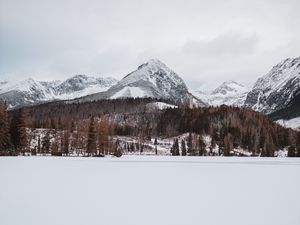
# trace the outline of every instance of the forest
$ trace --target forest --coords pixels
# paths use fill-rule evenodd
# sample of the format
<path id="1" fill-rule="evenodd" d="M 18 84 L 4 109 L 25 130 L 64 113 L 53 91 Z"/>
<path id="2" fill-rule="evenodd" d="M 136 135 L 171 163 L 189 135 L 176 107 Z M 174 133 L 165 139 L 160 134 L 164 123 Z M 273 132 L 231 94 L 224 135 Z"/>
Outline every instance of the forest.
<path id="1" fill-rule="evenodd" d="M 205 156 L 210 155 L 233 156 L 235 149 L 242 149 L 252 156 L 273 157 L 280 150 L 286 149 L 289 157 L 300 157 L 300 132 L 282 127 L 274 122 L 267 116 L 247 108 L 239 108 L 230 106 L 210 107 L 197 108 L 178 104 L 174 108 L 159 109 L 153 106 L 156 101 L 175 105 L 175 103 L 161 99 L 143 98 L 132 99 L 103 100 L 92 102 L 66 104 L 61 102 L 47 103 L 35 106 L 21 108 L 8 112 L 5 102 L 0 102 L 0 155 L 42 155 L 65 156 L 72 155 L 75 151 L 78 156 L 97 156 L 102 157 L 106 155 L 120 156 L 125 153 L 142 153 L 151 143 L 153 154 L 157 154 L 157 148 L 161 139 L 166 138 L 173 139 L 168 154 L 175 155 Z M 209 143 L 205 142 L 203 136 L 210 136 Z M 125 141 L 124 137 L 132 138 L 130 141 Z"/>

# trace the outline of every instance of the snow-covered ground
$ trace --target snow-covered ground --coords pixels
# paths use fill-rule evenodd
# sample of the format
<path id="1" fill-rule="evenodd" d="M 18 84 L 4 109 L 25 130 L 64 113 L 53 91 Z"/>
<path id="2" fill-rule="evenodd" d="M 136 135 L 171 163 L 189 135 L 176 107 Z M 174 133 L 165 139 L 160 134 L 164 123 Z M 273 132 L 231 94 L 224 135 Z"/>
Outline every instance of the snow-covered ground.
<path id="1" fill-rule="evenodd" d="M 84 224 L 125 225 L 273 225 L 300 225 L 300 160 L 288 158 L 239 158 L 205 157 L 125 156 L 121 158 L 101 158 L 11 157 L 0 158 L 0 224 L 7 225 L 80 225 Z"/>
<path id="2" fill-rule="evenodd" d="M 281 120 L 275 121 L 279 124 L 285 127 L 295 129 L 300 129 L 300 117 L 296 117 L 298 118 L 294 118 L 289 120 Z"/>

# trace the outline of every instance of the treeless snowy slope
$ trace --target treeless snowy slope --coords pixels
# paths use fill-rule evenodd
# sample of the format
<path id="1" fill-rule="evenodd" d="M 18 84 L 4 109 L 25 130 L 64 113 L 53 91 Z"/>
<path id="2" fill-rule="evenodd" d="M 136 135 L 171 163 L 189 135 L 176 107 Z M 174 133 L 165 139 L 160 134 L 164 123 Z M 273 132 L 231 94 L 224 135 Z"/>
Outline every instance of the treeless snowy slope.
<path id="1" fill-rule="evenodd" d="M 279 124 L 285 127 L 295 129 L 300 129 L 300 117 L 296 117 L 298 118 L 294 118 L 289 120 L 284 120 L 282 119 L 277 121 L 275 121 Z"/>
<path id="2" fill-rule="evenodd" d="M 0 224 L 11 225 L 80 225 L 84 224 L 95 225 L 197 225 L 201 224 L 212 225 L 300 225 L 300 178 L 300 159 L 292 159 L 232 158 L 178 157 L 149 157 L 127 156 L 119 159 L 113 158 L 74 158 L 30 157 L 0 158 Z"/>

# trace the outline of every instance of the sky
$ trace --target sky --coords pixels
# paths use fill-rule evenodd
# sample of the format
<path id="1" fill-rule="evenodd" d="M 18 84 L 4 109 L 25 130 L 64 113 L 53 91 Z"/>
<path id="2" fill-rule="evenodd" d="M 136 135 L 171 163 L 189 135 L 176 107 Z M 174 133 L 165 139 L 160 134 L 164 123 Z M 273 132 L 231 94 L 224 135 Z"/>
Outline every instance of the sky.
<path id="1" fill-rule="evenodd" d="M 260 77 L 267 73 L 273 66 L 286 58 L 300 56 L 300 0 L 294 0 L 152 0 L 0 0 L 0 81 L 22 80 L 30 77 L 39 80 L 65 79 L 77 74 L 84 74 L 97 77 L 104 76 L 110 76 L 120 79 L 146 61 L 153 58 L 159 59 L 181 76 L 191 89 L 212 89 L 224 81 L 231 80 L 250 86 Z"/>

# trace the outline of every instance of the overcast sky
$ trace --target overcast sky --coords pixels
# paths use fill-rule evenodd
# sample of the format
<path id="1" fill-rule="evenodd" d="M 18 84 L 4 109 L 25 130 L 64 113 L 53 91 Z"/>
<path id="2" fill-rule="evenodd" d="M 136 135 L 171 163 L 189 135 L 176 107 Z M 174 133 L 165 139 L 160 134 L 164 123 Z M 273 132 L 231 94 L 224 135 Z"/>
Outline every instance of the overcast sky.
<path id="1" fill-rule="evenodd" d="M 112 76 L 120 79 L 133 70 L 140 64 L 152 58 L 158 58 L 180 75 L 191 88 L 211 88 L 227 80 L 233 80 L 250 85 L 259 77 L 268 72 L 272 66 L 285 58 L 300 56 L 300 0 L 151 0 L 82 0 L 78 1 L 74 0 L 0 0 L 0 80 L 18 80 L 30 77 L 40 80 L 63 79 L 78 74 L 83 74 L 95 76 Z"/>

